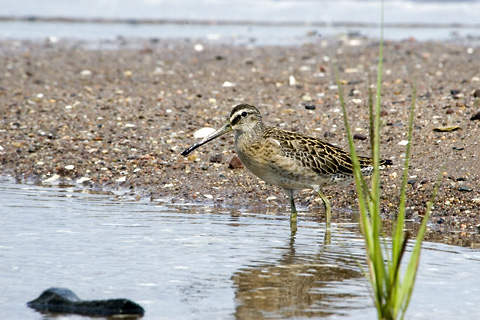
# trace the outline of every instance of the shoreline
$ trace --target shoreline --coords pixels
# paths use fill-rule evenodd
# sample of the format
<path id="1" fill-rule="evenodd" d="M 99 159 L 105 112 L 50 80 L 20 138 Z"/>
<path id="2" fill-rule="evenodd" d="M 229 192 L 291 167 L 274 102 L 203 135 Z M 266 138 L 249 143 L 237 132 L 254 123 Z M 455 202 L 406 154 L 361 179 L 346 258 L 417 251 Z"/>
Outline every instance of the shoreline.
<path id="1" fill-rule="evenodd" d="M 356 133 L 368 137 L 367 85 L 374 82 L 378 41 L 360 37 L 340 38 L 332 37 L 315 44 L 288 46 L 238 46 L 199 40 L 139 40 L 134 47 L 129 39 L 121 39 L 123 44 L 111 50 L 90 50 L 72 41 L 47 42 L 3 41 L 0 57 L 5 68 L 0 79 L 0 98 L 3 116 L 0 128 L 0 174 L 11 174 L 17 179 L 39 181 L 69 181 L 87 188 L 108 190 L 123 189 L 142 197 L 184 203 L 205 201 L 222 206 L 274 207 L 280 212 L 288 212 L 288 201 L 280 188 L 266 185 L 245 169 L 228 169 L 233 153 L 233 136 L 229 135 L 203 146 L 185 159 L 179 153 L 194 142 L 193 132 L 204 127 L 218 128 L 225 120 L 234 104 L 249 103 L 258 106 L 266 124 L 314 136 L 345 148 L 347 144 L 329 56 L 334 51 L 339 64 L 351 126 Z M 445 42 L 387 41 L 385 45 L 384 76 L 382 106 L 382 157 L 394 160 L 394 166 L 383 171 L 383 211 L 386 219 L 395 214 L 403 165 L 404 140 L 414 77 L 418 74 L 416 118 L 407 196 L 408 218 L 417 222 L 422 215 L 439 171 L 445 163 L 440 188 L 430 222 L 439 229 L 477 234 L 480 229 L 480 172 L 478 168 L 480 121 L 469 119 L 480 111 L 480 98 L 476 93 L 480 86 L 480 48 Z M 332 221 L 350 215 L 355 208 L 354 185 L 345 188 L 327 187 L 323 192 L 332 199 Z M 312 191 L 303 191 L 295 198 L 306 216 L 319 214 L 324 219 L 321 202 Z M 360 155 L 369 155 L 369 138 L 355 141 Z M 452 131 L 433 131 L 445 127 L 460 127 Z"/>

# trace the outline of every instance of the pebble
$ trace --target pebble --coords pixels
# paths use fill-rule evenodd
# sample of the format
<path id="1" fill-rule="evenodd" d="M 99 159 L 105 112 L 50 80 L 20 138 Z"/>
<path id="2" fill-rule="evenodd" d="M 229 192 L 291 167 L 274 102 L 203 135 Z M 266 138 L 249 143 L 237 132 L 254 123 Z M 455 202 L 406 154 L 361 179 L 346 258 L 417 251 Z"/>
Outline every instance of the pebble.
<path id="1" fill-rule="evenodd" d="M 234 83 L 227 81 L 225 81 L 222 85 L 222 87 L 234 87 L 235 85 Z"/>
<path id="2" fill-rule="evenodd" d="M 80 74 L 82 77 L 86 77 L 91 76 L 92 73 L 93 72 L 87 69 L 85 69 L 81 71 Z"/>
<path id="3" fill-rule="evenodd" d="M 461 128 L 458 126 L 450 126 L 448 127 L 437 127 L 433 129 L 433 131 L 440 132 L 450 132 L 455 131 Z"/>
<path id="4" fill-rule="evenodd" d="M 90 181 L 91 179 L 87 177 L 82 177 L 76 180 L 78 181 L 75 181 L 79 184 L 81 184 L 87 181 Z"/>
<path id="5" fill-rule="evenodd" d="M 412 185 L 416 183 L 416 179 L 410 179 L 406 182 L 411 185 Z"/>
<path id="6" fill-rule="evenodd" d="M 210 158 L 210 162 L 215 163 L 221 163 L 223 159 L 223 158 L 221 154 L 216 154 L 218 155 L 214 155 Z"/>
<path id="7" fill-rule="evenodd" d="M 367 138 L 367 136 L 363 134 L 359 133 L 355 133 L 353 137 L 354 139 L 361 140 L 366 140 Z"/>
<path id="8" fill-rule="evenodd" d="M 239 157 L 238 157 L 235 153 L 229 163 L 229 167 L 230 169 L 234 169 L 243 168 L 244 166 Z"/>
<path id="9" fill-rule="evenodd" d="M 53 175 L 49 178 L 43 181 L 45 183 L 51 183 L 55 182 L 60 179 L 60 175 L 56 174 Z"/>
<path id="10" fill-rule="evenodd" d="M 290 86 L 294 86 L 298 83 L 297 82 L 294 76 L 290 75 L 289 78 L 289 84 Z"/>
<path id="11" fill-rule="evenodd" d="M 471 120 L 480 120 L 480 111 L 479 111 L 473 115 L 470 119 Z"/>
<path id="12" fill-rule="evenodd" d="M 404 146 L 408 145 L 409 141 L 407 140 L 403 140 L 399 142 L 398 145 Z"/>
<path id="13" fill-rule="evenodd" d="M 469 186 L 465 185 L 463 185 L 459 187 L 458 190 L 462 192 L 469 192 L 473 191 L 473 188 Z"/>
<path id="14" fill-rule="evenodd" d="M 307 104 L 306 106 L 305 104 L 305 109 L 309 110 L 313 110 L 317 107 L 314 105 Z"/>
<path id="15" fill-rule="evenodd" d="M 479 98 L 480 96 L 480 89 L 476 89 L 473 94 L 474 97 Z"/>
<path id="16" fill-rule="evenodd" d="M 194 46 L 194 50 L 198 52 L 200 52 L 204 51 L 205 48 L 204 47 L 202 44 L 195 44 Z"/>
<path id="17" fill-rule="evenodd" d="M 66 168 L 64 169 L 68 170 L 72 170 L 76 167 L 73 165 L 68 165 L 64 167 Z"/>

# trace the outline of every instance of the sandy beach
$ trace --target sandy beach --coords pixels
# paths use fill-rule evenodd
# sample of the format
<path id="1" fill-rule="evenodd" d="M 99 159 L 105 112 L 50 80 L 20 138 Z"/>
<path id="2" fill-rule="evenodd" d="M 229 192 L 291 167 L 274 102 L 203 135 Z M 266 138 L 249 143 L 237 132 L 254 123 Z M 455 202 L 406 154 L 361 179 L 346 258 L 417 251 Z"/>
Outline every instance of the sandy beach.
<path id="1" fill-rule="evenodd" d="M 84 189 L 110 191 L 175 203 L 207 202 L 222 207 L 244 207 L 289 214 L 288 200 L 280 188 L 267 185 L 243 168 L 231 168 L 229 164 L 234 155 L 233 135 L 227 135 L 198 149 L 188 157 L 180 156 L 181 152 L 196 141 L 192 133 L 201 128 L 222 126 L 234 105 L 247 102 L 258 107 L 266 124 L 314 136 L 345 148 L 347 143 L 331 59 L 337 58 L 352 128 L 357 135 L 356 144 L 359 155 L 369 155 L 368 84 L 376 82 L 378 42 L 360 37 L 324 39 L 298 46 L 238 46 L 190 40 L 118 40 L 113 49 L 92 49 L 83 42 L 53 42 L 2 41 L 0 48 L 1 71 L 0 80 L 0 97 L 2 120 L 0 124 L 0 174 L 13 176 L 20 182 L 75 185 Z M 408 218 L 418 222 L 423 214 L 439 172 L 442 177 L 430 224 L 438 230 L 461 231 L 467 237 L 480 231 L 480 145 L 480 48 L 447 42 L 419 42 L 412 40 L 385 43 L 382 108 L 381 155 L 395 163 L 382 172 L 383 211 L 386 219 L 391 219 L 396 213 L 403 168 L 409 109 L 415 80 L 417 84 L 414 137 L 408 191 Z M 356 207 L 354 185 L 345 188 L 329 187 L 323 191 L 332 201 L 333 220 L 353 219 Z M 313 191 L 305 190 L 296 197 L 303 215 L 317 215 L 324 220 L 322 202 Z"/>

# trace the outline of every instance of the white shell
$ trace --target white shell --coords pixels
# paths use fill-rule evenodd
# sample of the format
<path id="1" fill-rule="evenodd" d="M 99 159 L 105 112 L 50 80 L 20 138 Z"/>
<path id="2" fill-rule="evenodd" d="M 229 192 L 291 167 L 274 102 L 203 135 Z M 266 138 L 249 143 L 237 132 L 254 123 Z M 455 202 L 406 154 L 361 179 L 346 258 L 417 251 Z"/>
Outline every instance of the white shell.
<path id="1" fill-rule="evenodd" d="M 215 129 L 210 127 L 206 127 L 199 129 L 195 131 L 193 135 L 195 139 L 201 139 L 206 137 L 215 131 Z"/>

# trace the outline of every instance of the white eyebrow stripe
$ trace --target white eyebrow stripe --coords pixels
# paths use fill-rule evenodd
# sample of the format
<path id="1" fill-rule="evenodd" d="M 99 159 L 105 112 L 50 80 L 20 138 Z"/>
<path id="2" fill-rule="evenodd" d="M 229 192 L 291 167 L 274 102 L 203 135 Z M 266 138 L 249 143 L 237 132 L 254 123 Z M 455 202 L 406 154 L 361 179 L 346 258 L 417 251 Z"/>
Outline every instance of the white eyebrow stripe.
<path id="1" fill-rule="evenodd" d="M 230 118 L 230 122 L 234 122 L 232 121 L 237 118 L 239 115 L 240 117 L 242 113 L 245 112 L 248 114 L 252 114 L 255 113 L 251 110 L 245 109 L 241 109 L 239 110 L 233 114 Z"/>

